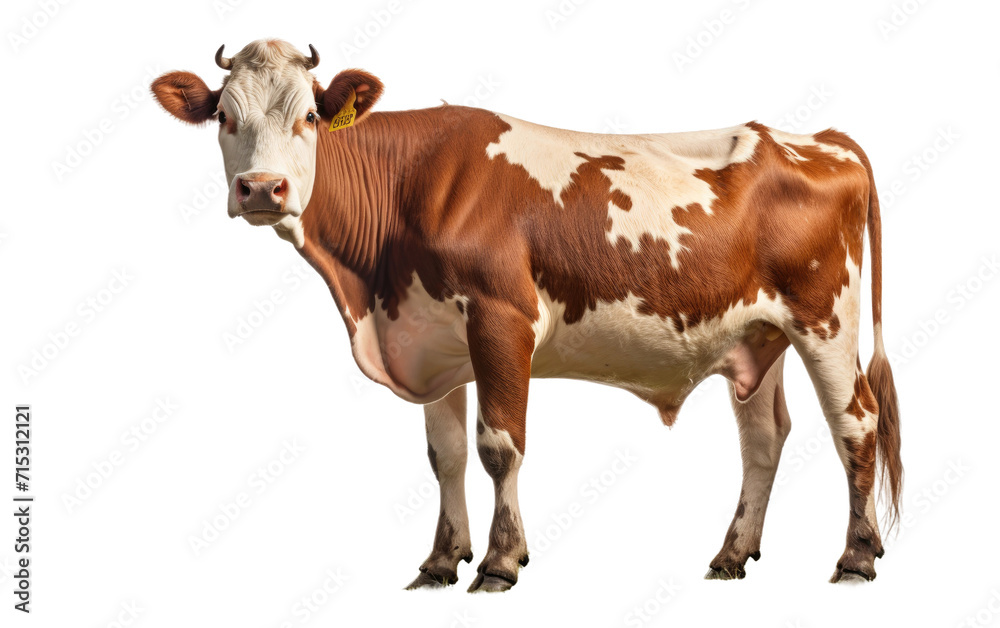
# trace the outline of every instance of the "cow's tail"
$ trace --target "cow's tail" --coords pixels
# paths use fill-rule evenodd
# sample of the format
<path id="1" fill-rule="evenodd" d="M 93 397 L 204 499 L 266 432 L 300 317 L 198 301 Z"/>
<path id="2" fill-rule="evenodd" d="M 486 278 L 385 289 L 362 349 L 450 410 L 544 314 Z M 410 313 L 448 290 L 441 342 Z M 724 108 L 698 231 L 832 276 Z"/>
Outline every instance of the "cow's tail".
<path id="1" fill-rule="evenodd" d="M 898 400 L 891 368 L 884 345 L 881 321 L 882 282 L 881 223 L 879 205 L 871 164 L 863 152 L 859 151 L 859 156 L 868 173 L 869 189 L 867 224 L 871 254 L 871 275 L 874 340 L 874 352 L 868 367 L 866 376 L 876 399 L 879 409 L 877 428 L 877 454 L 880 484 L 883 497 L 888 505 L 888 517 L 887 532 L 899 522 L 901 492 L 904 472 L 900 452 L 900 432 Z"/>

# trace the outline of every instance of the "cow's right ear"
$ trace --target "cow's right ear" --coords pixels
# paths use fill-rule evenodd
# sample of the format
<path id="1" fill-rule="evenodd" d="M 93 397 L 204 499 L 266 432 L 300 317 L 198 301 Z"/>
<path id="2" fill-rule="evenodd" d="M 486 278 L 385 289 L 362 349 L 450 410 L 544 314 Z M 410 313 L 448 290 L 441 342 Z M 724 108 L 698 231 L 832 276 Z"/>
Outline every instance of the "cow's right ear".
<path id="1" fill-rule="evenodd" d="M 182 121 L 192 124 L 204 123 L 213 117 L 217 109 L 221 90 L 211 91 L 201 78 L 190 72 L 175 71 L 163 75 L 152 82 L 151 89 L 156 99 L 167 112 Z"/>
<path id="2" fill-rule="evenodd" d="M 333 118 L 349 100 L 352 94 L 356 97 L 353 105 L 356 111 L 356 120 L 360 121 L 381 96 L 384 88 L 382 82 L 375 76 L 362 70 L 348 69 L 337 74 L 326 89 L 314 80 L 313 90 L 320 115 L 328 119 Z"/>

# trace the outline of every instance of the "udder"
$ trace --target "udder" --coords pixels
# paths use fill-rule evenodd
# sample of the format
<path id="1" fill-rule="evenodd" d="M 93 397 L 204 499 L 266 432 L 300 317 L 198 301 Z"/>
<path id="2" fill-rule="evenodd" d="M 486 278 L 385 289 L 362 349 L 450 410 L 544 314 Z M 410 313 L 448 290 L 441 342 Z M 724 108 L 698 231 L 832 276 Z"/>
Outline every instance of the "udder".
<path id="1" fill-rule="evenodd" d="M 756 392 L 768 370 L 774 362 L 790 344 L 789 339 L 780 329 L 768 323 L 762 321 L 753 325 L 746 333 L 725 355 L 718 365 L 714 372 L 722 375 L 733 384 L 736 396 L 739 401 L 746 401 Z"/>

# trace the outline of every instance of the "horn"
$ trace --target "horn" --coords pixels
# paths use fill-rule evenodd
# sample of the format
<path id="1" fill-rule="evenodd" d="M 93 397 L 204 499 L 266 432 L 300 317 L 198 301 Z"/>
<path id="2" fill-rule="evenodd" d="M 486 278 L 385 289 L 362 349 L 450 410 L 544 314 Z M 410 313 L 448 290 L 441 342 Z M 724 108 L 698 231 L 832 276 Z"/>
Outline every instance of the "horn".
<path id="1" fill-rule="evenodd" d="M 223 57 L 222 55 L 225 45 L 223 44 L 218 50 L 215 55 L 215 61 L 219 67 L 225 70 L 230 70 L 232 66 L 231 59 Z"/>
<path id="2" fill-rule="evenodd" d="M 312 44 L 309 44 L 309 48 L 311 53 L 311 57 L 307 69 L 312 69 L 318 66 L 320 59 L 319 55 L 315 48 Z"/>

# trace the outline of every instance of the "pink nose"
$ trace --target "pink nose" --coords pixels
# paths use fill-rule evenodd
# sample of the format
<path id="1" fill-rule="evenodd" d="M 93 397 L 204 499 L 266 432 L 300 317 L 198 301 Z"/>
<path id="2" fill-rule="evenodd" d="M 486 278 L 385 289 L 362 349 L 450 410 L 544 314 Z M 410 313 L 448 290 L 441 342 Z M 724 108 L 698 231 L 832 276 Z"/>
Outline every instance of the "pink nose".
<path id="1" fill-rule="evenodd" d="M 282 211 L 284 207 L 285 197 L 288 187 L 286 179 L 260 179 L 249 177 L 238 177 L 236 181 L 236 198 L 241 207 L 245 211 L 265 210 L 274 211 Z"/>

